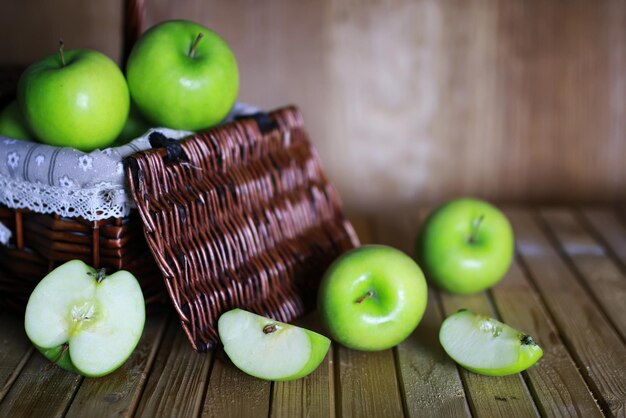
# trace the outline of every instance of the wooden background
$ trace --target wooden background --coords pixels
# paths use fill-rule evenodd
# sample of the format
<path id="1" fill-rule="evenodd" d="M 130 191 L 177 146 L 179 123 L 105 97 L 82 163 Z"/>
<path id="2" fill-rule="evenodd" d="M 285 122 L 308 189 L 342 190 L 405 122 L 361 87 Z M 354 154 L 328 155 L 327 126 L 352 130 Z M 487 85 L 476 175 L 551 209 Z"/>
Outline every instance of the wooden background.
<path id="1" fill-rule="evenodd" d="M 309 130 L 330 175 L 350 210 L 370 211 L 391 210 L 417 203 L 434 202 L 460 194 L 481 196 L 501 202 L 600 202 L 625 201 L 626 191 L 626 2 L 617 0 L 527 1 L 452 0 L 390 1 L 275 0 L 269 1 L 146 0 L 148 25 L 170 18 L 191 18 L 215 29 L 231 44 L 239 60 L 242 78 L 240 99 L 268 109 L 293 102 L 302 108 Z M 122 1 L 3 0 L 0 8 L 0 64 L 26 64 L 54 50 L 61 35 L 69 48 L 90 46 L 120 60 Z"/>

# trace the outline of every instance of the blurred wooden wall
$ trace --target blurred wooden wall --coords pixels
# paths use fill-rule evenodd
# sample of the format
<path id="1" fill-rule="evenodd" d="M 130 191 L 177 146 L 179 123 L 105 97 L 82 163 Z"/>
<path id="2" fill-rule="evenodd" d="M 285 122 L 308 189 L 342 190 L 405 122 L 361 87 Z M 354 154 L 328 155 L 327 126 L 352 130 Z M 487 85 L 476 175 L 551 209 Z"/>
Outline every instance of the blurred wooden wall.
<path id="1" fill-rule="evenodd" d="M 289 0 L 258 1 L 146 0 L 148 25 L 173 17 L 197 20 L 218 31 L 233 47 L 241 66 L 241 100 L 270 108 L 293 102 L 301 107 L 309 130 L 330 175 L 350 208 L 364 210 L 391 209 L 417 202 L 436 201 L 456 195 L 476 195 L 503 202 L 520 201 L 560 202 L 625 200 L 626 196 L 626 1 L 468 0 L 375 1 Z M 122 1 L 38 0 L 2 0 L 0 18 L 0 63 L 27 63 L 54 50 L 59 35 L 64 37 L 67 47 L 87 47 L 99 49 L 120 60 Z"/>

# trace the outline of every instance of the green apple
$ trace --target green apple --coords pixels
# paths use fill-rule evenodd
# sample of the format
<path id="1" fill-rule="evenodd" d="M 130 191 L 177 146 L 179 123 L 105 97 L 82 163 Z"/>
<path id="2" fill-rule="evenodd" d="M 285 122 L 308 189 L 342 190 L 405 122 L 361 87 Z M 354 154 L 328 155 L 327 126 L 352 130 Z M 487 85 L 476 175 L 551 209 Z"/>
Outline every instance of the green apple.
<path id="1" fill-rule="evenodd" d="M 129 92 L 124 76 L 116 64 L 100 52 L 84 49 L 63 51 L 62 45 L 59 52 L 48 56 L 28 67 L 22 75 L 18 84 L 18 101 L 24 117 L 33 133 L 43 142 L 50 145 L 75 148 L 86 152 L 111 145 L 122 131 L 129 112 Z"/>
<path id="2" fill-rule="evenodd" d="M 133 103 L 131 103 L 129 115 L 122 131 L 112 146 L 119 146 L 128 143 L 128 142 L 141 136 L 147 132 L 151 127 L 149 122 L 141 114 Z"/>
<path id="3" fill-rule="evenodd" d="M 466 369 L 479 374 L 494 376 L 502 376 L 518 373 L 532 366 L 542 357 L 543 351 L 533 340 L 530 336 L 519 331 L 497 320 L 463 309 L 448 317 L 442 324 L 439 335 L 440 342 L 444 349 L 451 358 Z"/>
<path id="4" fill-rule="evenodd" d="M 305 376 L 311 373 L 318 367 L 325 357 L 330 346 L 330 340 L 324 336 L 309 330 L 280 322 L 239 309 L 233 309 L 221 315 L 218 321 L 218 331 L 226 353 L 233 363 L 244 372 L 258 378 L 275 381 L 294 380 Z"/>
<path id="5" fill-rule="evenodd" d="M 369 245 L 357 248 L 343 255 L 332 264 L 321 281 L 318 296 L 318 307 L 322 318 L 332 338 L 346 347 L 366 351 L 382 350 L 395 346 L 409 336 L 420 322 L 427 304 L 427 287 L 423 273 L 416 263 L 408 256 L 397 249 L 380 245 Z"/>
<path id="6" fill-rule="evenodd" d="M 31 141 L 35 139 L 29 130 L 16 101 L 13 101 L 6 106 L 0 113 L 0 134 L 9 138 L 25 140 Z"/>
<path id="7" fill-rule="evenodd" d="M 215 33 L 204 26 L 189 21 L 175 20 L 162 23 L 151 28 L 138 40 L 130 54 L 127 65 L 127 78 L 131 96 L 144 116 L 156 125 L 176 129 L 196 131 L 213 126 L 225 118 L 235 102 L 238 93 L 239 83 L 238 69 L 235 57 L 226 42 Z"/>
<path id="8" fill-rule="evenodd" d="M 424 269 L 428 279 L 446 291 L 453 293 L 468 294 L 482 291 L 492 286 L 504 277 L 512 261 L 514 250 L 514 240 L 512 228 L 506 216 L 494 206 L 482 200 L 466 198 L 462 198 L 448 202 L 434 211 L 423 224 L 417 242 L 417 260 Z"/>
<path id="9" fill-rule="evenodd" d="M 106 375 L 120 367 L 128 358 L 135 348 L 142 334 L 145 320 L 145 303 L 139 283 L 131 273 L 121 270 L 107 277 L 102 270 L 97 270 L 78 260 L 72 260 L 58 267 L 42 279 L 31 294 L 27 305 L 25 317 L 25 329 L 28 337 L 44 356 L 67 370 L 93 377 Z"/>

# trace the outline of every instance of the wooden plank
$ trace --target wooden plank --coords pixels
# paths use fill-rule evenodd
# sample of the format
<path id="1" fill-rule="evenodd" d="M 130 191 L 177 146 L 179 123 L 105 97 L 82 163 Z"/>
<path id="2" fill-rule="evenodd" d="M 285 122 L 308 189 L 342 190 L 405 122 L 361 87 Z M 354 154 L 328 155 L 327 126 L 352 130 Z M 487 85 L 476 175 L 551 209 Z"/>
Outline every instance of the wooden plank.
<path id="1" fill-rule="evenodd" d="M 23 316 L 10 313 L 0 313 L 0 402 L 4 398 L 22 369 L 33 352 L 34 348 L 26 336 L 23 323 Z"/>
<path id="2" fill-rule="evenodd" d="M 570 261 L 587 288 L 595 297 L 600 307 L 606 314 L 622 337 L 626 341 L 626 278 L 615 263 L 607 255 L 605 248 L 587 232 L 574 216 L 572 212 L 565 209 L 548 209 L 540 211 L 540 217 L 544 220 L 544 224 L 556 239 L 562 251 Z"/>
<path id="3" fill-rule="evenodd" d="M 496 310 L 504 322 L 532 336 L 543 349 L 544 355 L 536 365 L 525 372 L 527 382 L 535 399 L 542 416 L 555 417 L 599 417 L 603 416 L 594 398 L 560 338 L 557 330 L 517 262 L 514 262 L 504 279 L 491 290 Z"/>
<path id="4" fill-rule="evenodd" d="M 584 288 L 568 268 L 534 221 L 530 213 L 518 210 L 510 210 L 506 212 L 513 225 L 517 240 L 517 248 L 525 265 L 542 297 L 545 306 L 550 313 L 565 343 L 603 409 L 616 416 L 626 414 L 626 348 L 617 333 L 601 313 Z"/>
<path id="5" fill-rule="evenodd" d="M 207 418 L 214 417 L 226 418 L 249 417 L 268 417 L 270 404 L 271 382 L 258 379 L 241 372 L 232 364 L 221 348 L 214 353 L 216 357 L 212 368 L 202 412 L 202 416 Z"/>
<path id="6" fill-rule="evenodd" d="M 492 417 L 496 416 L 519 417 L 539 416 L 533 399 L 521 375 L 518 374 L 495 378 L 476 374 L 459 367 L 466 388 L 472 411 L 475 416 Z M 493 309 L 488 298 L 485 293 L 464 296 L 460 295 L 454 295 L 440 292 L 444 312 L 446 316 L 450 315 L 463 308 L 482 314 L 497 318 L 496 313 Z"/>
<path id="7" fill-rule="evenodd" d="M 338 344 L 334 345 L 335 378 L 337 415 L 347 417 L 395 417 L 404 415 L 403 406 L 396 373 L 394 355 L 392 349 L 375 352 L 362 352 L 349 349 Z M 352 223 L 363 245 L 373 242 L 373 233 L 371 219 L 355 218 Z"/>
<path id="8" fill-rule="evenodd" d="M 286 382 L 276 382 L 272 385 L 271 408 L 271 417 L 283 417 L 287 418 L 296 417 L 335 417 L 335 399 L 334 376 L 333 350 L 332 345 L 327 355 L 316 371 L 302 379 Z M 321 321 L 318 314 L 315 312 L 298 321 L 298 325 L 322 334 L 325 334 L 321 328 Z"/>
<path id="9" fill-rule="evenodd" d="M 177 319 L 173 318 L 168 325 L 164 340 L 157 354 L 156 360 L 145 386 L 144 393 L 141 399 L 135 416 L 151 417 L 156 416 L 196 416 L 200 413 L 213 352 L 197 354 L 189 344 Z"/>
<path id="10" fill-rule="evenodd" d="M 619 261 L 623 270 L 626 270 L 626 225 L 620 221 L 615 211 L 605 208 L 592 208 L 588 207 L 581 210 L 584 219 L 596 233 L 604 243 L 609 250 Z"/>
<path id="11" fill-rule="evenodd" d="M 44 416 L 49 417 L 60 417 L 64 414 L 73 398 L 75 393 L 84 377 L 64 370 L 58 367 L 46 368 L 51 364 L 41 353 L 35 353 L 30 358 L 0 405 L 0 417 Z"/>
<path id="12" fill-rule="evenodd" d="M 439 343 L 438 334 L 442 319 L 436 288 L 429 287 L 427 307 L 424 316 L 414 333 L 395 348 L 400 385 L 407 415 L 411 417 L 423 417 L 425 410 L 430 415 L 456 417 L 471 416 L 460 376 L 455 363 L 447 355 Z M 411 256 L 414 252 L 414 241 L 417 231 L 417 224 L 415 216 L 399 216 L 395 215 L 377 219 L 375 223 L 375 235 L 378 242 L 398 248 Z"/>
<path id="13" fill-rule="evenodd" d="M 112 374 L 101 378 L 84 380 L 75 397 L 65 417 L 107 417 L 114 416 L 118 417 L 131 416 L 139 401 L 148 372 L 152 364 L 158 347 L 160 343 L 169 317 L 168 313 L 162 313 L 147 318 L 142 338 L 129 360 L 118 370 Z"/>

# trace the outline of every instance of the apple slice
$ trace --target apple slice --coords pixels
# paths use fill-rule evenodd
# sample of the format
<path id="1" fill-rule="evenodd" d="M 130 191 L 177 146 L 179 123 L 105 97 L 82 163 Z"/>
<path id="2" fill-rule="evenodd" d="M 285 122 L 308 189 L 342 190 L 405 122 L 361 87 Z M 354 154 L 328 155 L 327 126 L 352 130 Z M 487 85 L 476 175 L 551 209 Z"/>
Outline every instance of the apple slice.
<path id="1" fill-rule="evenodd" d="M 134 350 L 142 334 L 145 320 L 145 303 L 139 283 L 131 273 L 122 270 L 106 277 L 103 270 L 97 270 L 78 260 L 72 260 L 58 267 L 42 279 L 31 294 L 27 305 L 25 317 L 25 330 L 30 340 L 46 357 L 63 368 L 87 376 L 95 377 L 109 374 L 123 364 Z"/>
<path id="2" fill-rule="evenodd" d="M 330 346 L 330 340 L 324 336 L 303 328 L 283 323 L 239 309 L 233 309 L 223 314 L 218 321 L 218 331 L 226 353 L 233 363 L 244 372 L 258 378 L 275 381 L 293 380 L 306 376 L 315 370 L 323 360 Z"/>
<path id="3" fill-rule="evenodd" d="M 530 367 L 540 359 L 543 353 L 542 349 L 535 343 L 531 337 L 497 320 L 462 309 L 447 318 L 442 324 L 439 335 L 440 342 L 447 353 L 451 358 L 466 369 L 479 374 L 494 376 L 502 376 L 518 373 Z"/>

